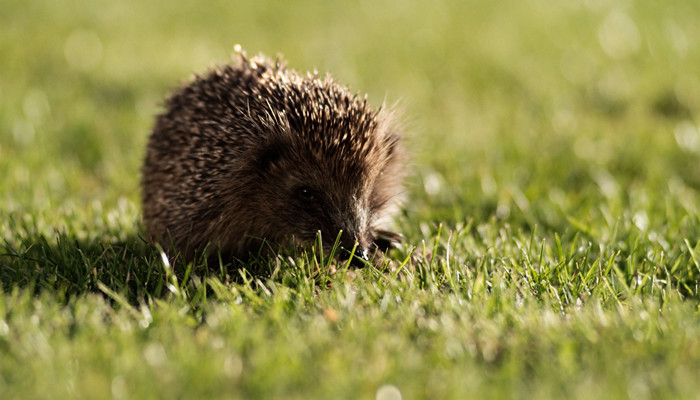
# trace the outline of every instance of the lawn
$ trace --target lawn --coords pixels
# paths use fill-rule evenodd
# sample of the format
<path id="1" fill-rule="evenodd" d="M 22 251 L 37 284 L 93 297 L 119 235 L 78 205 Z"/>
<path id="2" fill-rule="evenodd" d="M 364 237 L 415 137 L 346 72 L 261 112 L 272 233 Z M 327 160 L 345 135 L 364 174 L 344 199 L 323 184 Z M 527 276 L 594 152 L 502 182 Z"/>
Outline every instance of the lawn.
<path id="1" fill-rule="evenodd" d="M 695 0 L 650 1 L 532 0 L 421 2 L 416 1 L 292 2 L 80 1 L 3 0 L 0 4 L 0 399 L 149 398 L 425 399 L 700 398 L 700 3 Z M 406 241 L 390 253 L 391 269 L 349 269 L 311 253 L 257 262 L 247 271 L 168 259 L 141 238 L 139 179 L 147 135 L 166 93 L 193 74 L 229 60 L 237 43 L 250 53 L 283 54 L 293 69 L 329 72 L 376 104 L 399 102 L 411 156 L 404 204 L 394 223 Z"/>

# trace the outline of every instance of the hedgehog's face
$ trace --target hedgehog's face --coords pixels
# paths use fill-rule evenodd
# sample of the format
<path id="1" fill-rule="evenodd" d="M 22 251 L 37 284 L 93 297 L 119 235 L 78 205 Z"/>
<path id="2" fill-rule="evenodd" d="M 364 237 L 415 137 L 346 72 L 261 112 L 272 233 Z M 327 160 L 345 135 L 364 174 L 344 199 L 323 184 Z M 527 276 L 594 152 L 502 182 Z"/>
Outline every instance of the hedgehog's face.
<path id="1" fill-rule="evenodd" d="M 306 182 L 297 181 L 290 185 L 286 194 L 287 206 L 282 212 L 293 218 L 295 222 L 289 226 L 290 230 L 287 235 L 303 244 L 309 244 L 315 241 L 319 231 L 326 252 L 332 247 L 337 240 L 341 248 L 347 251 L 357 248 L 357 254 L 365 254 L 373 247 L 374 235 L 371 222 L 372 217 L 369 212 L 365 196 L 354 196 L 346 192 L 332 192 L 332 182 L 325 180 L 310 179 Z"/>
<path id="2" fill-rule="evenodd" d="M 370 151 L 360 159 L 348 154 L 352 149 L 337 148 L 323 153 L 305 143 L 290 143 L 276 142 L 265 146 L 265 150 L 256 155 L 255 167 L 258 172 L 261 202 L 266 205 L 267 216 L 261 216 L 262 221 L 276 221 L 276 225 L 267 227 L 261 235 L 280 244 L 289 241 L 301 245 L 308 245 L 315 242 L 320 231 L 325 253 L 329 251 L 338 238 L 342 255 L 355 248 L 355 255 L 366 257 L 379 247 L 387 247 L 384 243 L 377 244 L 377 223 L 386 213 L 397 193 L 398 187 L 391 176 L 399 175 L 398 162 L 394 154 L 397 139 L 391 138 L 389 145 L 372 144 Z"/>

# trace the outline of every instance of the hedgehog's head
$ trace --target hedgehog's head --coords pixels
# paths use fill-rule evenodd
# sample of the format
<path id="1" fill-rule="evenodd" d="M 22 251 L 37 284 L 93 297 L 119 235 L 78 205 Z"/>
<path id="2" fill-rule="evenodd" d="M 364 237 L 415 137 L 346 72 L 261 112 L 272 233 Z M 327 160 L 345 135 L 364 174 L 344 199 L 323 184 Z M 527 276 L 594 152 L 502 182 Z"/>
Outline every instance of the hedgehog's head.
<path id="1" fill-rule="evenodd" d="M 289 241 L 302 245 L 314 243 L 320 230 L 326 252 L 339 237 L 342 255 L 355 248 L 355 255 L 365 258 L 376 250 L 387 246 L 386 235 L 380 235 L 379 225 L 396 202 L 403 173 L 402 154 L 397 130 L 393 125 L 390 113 L 370 109 L 366 102 L 352 95 L 329 79 L 322 81 L 314 77 L 302 79 L 295 75 L 285 74 L 285 85 L 268 85 L 272 90 L 261 97 L 279 99 L 278 108 L 267 103 L 265 113 L 257 117 L 257 126 L 264 134 L 255 136 L 261 140 L 250 147 L 249 164 L 256 181 L 252 185 L 260 190 L 255 194 L 267 215 L 260 215 L 260 220 L 267 224 L 259 235 L 279 243 Z"/>

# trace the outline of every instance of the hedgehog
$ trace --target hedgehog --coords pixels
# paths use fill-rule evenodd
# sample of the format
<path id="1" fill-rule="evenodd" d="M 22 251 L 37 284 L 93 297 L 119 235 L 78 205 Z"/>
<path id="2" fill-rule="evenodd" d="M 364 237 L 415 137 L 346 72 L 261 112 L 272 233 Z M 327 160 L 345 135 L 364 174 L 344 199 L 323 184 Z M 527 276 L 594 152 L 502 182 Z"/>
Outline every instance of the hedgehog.
<path id="1" fill-rule="evenodd" d="M 401 235 L 385 230 L 389 216 L 397 209 L 405 166 L 405 154 L 394 110 L 384 106 L 374 109 L 368 104 L 367 97 L 352 92 L 329 75 L 320 78 L 318 72 L 302 74 L 286 66 L 280 55 L 274 60 L 261 55 L 249 59 L 238 47 L 233 60 L 194 77 L 167 98 L 163 112 L 157 116 L 149 138 L 142 172 L 143 216 L 148 239 L 190 259 L 205 251 L 245 263 L 252 256 L 276 254 L 286 249 L 313 246 L 320 236 L 326 255 L 334 247 L 340 259 L 365 263 L 401 240 Z"/>

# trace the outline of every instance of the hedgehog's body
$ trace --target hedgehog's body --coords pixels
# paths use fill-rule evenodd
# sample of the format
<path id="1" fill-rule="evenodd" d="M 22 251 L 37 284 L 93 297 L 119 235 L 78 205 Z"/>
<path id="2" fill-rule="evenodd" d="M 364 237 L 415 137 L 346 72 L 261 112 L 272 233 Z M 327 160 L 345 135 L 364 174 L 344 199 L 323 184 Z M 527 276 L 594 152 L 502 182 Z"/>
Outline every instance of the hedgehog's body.
<path id="1" fill-rule="evenodd" d="M 332 245 L 341 229 L 341 246 L 351 250 L 356 243 L 359 249 L 370 251 L 377 246 L 378 223 L 394 204 L 399 190 L 402 170 L 399 136 L 388 115 L 374 110 L 330 78 L 320 79 L 314 75 L 304 76 L 263 58 L 248 60 L 240 54 L 236 63 L 224 66 L 192 81 L 172 94 L 166 105 L 166 111 L 158 117 L 149 141 L 143 173 L 143 212 L 149 238 L 190 256 L 205 247 L 242 260 L 267 248 L 262 243 L 302 245 L 313 243 L 319 230 L 326 246 Z"/>

